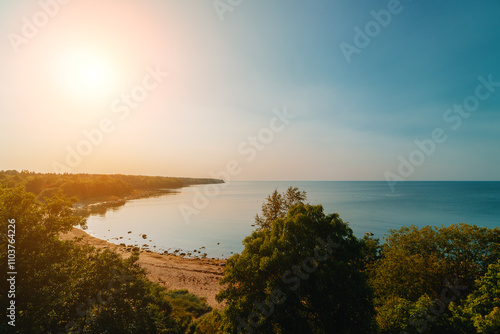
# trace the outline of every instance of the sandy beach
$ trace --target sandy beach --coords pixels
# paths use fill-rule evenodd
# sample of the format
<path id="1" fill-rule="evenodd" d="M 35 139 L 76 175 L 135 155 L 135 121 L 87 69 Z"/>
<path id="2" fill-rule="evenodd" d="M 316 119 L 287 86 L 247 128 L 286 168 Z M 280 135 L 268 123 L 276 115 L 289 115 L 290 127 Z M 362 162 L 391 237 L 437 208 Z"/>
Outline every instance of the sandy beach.
<path id="1" fill-rule="evenodd" d="M 184 258 L 179 256 L 162 254 L 151 252 L 141 251 L 138 262 L 147 272 L 148 278 L 169 289 L 186 289 L 198 296 L 206 298 L 208 304 L 214 308 L 221 308 L 220 304 L 216 302 L 215 296 L 220 289 L 219 281 L 222 276 L 225 260 Z M 73 240 L 76 238 L 84 238 L 79 242 L 101 248 L 105 248 L 113 250 L 120 254 L 124 258 L 130 257 L 131 252 L 124 247 L 99 239 L 91 236 L 82 230 L 74 228 L 69 233 L 60 236 L 64 240 Z"/>

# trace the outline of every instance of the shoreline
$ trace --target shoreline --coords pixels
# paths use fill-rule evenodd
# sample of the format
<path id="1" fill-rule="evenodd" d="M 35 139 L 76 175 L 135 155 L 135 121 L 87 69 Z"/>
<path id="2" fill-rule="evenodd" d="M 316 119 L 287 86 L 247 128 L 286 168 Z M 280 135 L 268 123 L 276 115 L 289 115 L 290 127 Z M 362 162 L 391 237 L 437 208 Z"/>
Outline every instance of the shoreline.
<path id="1" fill-rule="evenodd" d="M 164 195 L 175 194 L 178 188 L 173 188 L 171 189 L 141 190 L 137 190 L 133 193 L 129 195 L 122 197 L 118 197 L 96 198 L 78 202 L 74 205 L 73 209 L 76 214 L 85 217 L 87 217 L 93 214 L 105 214 L 107 210 L 119 207 L 125 205 L 128 201 L 132 200 L 163 196 Z"/>
<path id="2" fill-rule="evenodd" d="M 215 300 L 215 296 L 221 289 L 219 282 L 223 275 L 223 269 L 227 261 L 225 260 L 206 258 L 185 258 L 181 256 L 170 254 L 162 254 L 140 249 L 138 264 L 146 270 L 147 276 L 150 280 L 158 283 L 168 289 L 186 289 L 199 297 L 206 298 L 207 304 L 213 308 L 219 309 L 224 306 Z M 77 243 L 93 246 L 97 248 L 108 249 L 116 252 L 124 259 L 128 258 L 132 252 L 129 246 L 118 245 L 92 236 L 83 230 L 74 227 L 71 231 L 60 236 L 61 240 L 69 240 L 74 241 L 81 238 Z"/>
<path id="3" fill-rule="evenodd" d="M 176 194 L 180 188 L 173 188 L 171 189 L 137 190 L 132 194 L 122 197 L 106 197 L 96 198 L 80 201 L 74 204 L 73 209 L 74 214 L 86 219 L 93 215 L 104 216 L 110 210 L 115 210 L 133 200 L 144 199 Z M 173 251 L 166 250 L 160 251 L 160 249 L 149 248 L 149 244 L 126 244 L 124 239 L 119 243 L 115 243 L 109 240 L 121 241 L 122 237 L 118 237 L 107 239 L 97 237 L 91 234 L 86 230 L 76 227 L 78 229 L 83 231 L 90 236 L 118 246 L 124 247 L 128 250 L 136 248 L 141 252 L 153 252 L 162 255 L 171 255 L 178 256 L 182 258 L 198 259 L 205 260 L 207 259 L 218 260 L 222 259 L 218 257 L 208 257 L 207 253 L 202 253 L 201 249 L 206 248 L 201 246 L 200 250 L 190 251 L 177 248 Z M 193 185 L 189 185 L 185 187 L 190 187 Z M 223 258 L 222 260 L 227 260 Z"/>

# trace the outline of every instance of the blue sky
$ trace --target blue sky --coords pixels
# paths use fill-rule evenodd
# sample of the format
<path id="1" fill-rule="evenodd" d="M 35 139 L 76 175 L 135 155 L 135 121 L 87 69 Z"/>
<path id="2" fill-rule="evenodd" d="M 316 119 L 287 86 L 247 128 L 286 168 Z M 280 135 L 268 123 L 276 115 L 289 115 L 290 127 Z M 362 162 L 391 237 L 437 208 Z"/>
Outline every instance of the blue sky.
<path id="1" fill-rule="evenodd" d="M 106 6 L 95 0 L 75 0 L 63 6 L 41 31 L 16 53 L 7 37 L 0 44 L 0 70 L 6 74 L 0 80 L 0 137 L 2 141 L 0 169 L 24 169 L 53 172 L 55 161 L 72 172 L 121 173 L 202 177 L 225 170 L 228 161 L 236 161 L 242 169 L 232 177 L 236 180 L 384 180 L 389 174 L 407 180 L 500 180 L 500 86 L 496 88 L 457 129 L 443 119 L 446 110 L 474 95 L 480 76 L 500 83 L 500 2 L 402 0 L 398 6 L 396 1 L 243 1 L 221 17 L 211 1 L 188 2 L 179 0 L 109 1 Z M 115 70 L 105 82 L 116 82 L 97 91 L 88 87 L 80 96 L 69 96 L 66 87 L 49 85 L 57 75 L 46 69 L 68 43 L 83 53 L 108 55 Z M 112 101 L 142 80 L 146 67 L 159 65 L 170 73 L 168 77 L 126 120 L 117 120 L 110 107 Z M 354 45 L 355 26 L 363 30 L 374 19 L 370 12 L 386 10 L 393 5 L 400 13 L 391 15 L 390 22 L 372 37 L 370 43 L 348 62 L 340 47 L 342 42 Z M 81 130 L 95 128 L 108 115 L 117 127 L 72 167 L 66 162 L 68 147 L 75 149 L 83 139 Z M 250 148 L 249 137 L 259 135 L 275 116 L 272 110 L 285 108 L 295 115 L 283 131 L 276 132 L 250 162 L 237 148 Z M 26 1 L 16 4 L 0 0 L 1 35 L 21 30 L 23 17 L 30 17 L 39 9 L 36 1 Z M 398 173 L 402 159 L 412 164 L 410 157 L 422 157 L 414 140 L 428 140 L 435 128 L 442 128 L 448 138 L 413 166 L 411 173 Z M 85 89 L 75 84 L 74 91 Z"/>

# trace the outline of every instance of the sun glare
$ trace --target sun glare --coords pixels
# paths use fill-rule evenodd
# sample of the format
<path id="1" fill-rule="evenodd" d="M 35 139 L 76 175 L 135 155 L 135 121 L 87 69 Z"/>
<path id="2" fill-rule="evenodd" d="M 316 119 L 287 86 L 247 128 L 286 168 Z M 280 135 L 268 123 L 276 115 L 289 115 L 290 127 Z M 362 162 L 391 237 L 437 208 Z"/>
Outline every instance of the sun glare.
<path id="1" fill-rule="evenodd" d="M 90 60 L 85 60 L 80 64 L 78 66 L 78 71 L 76 79 L 84 87 L 88 89 L 92 89 L 92 87 L 99 86 L 105 87 L 111 77 L 110 73 L 109 68 L 105 63 L 98 60 L 88 59 Z"/>
<path id="2" fill-rule="evenodd" d="M 84 99 L 100 99 L 106 97 L 111 94 L 117 89 L 118 83 L 118 74 L 110 57 L 103 52 L 84 50 L 72 50 L 62 54 L 56 65 L 58 69 L 57 74 L 59 83 L 65 91 L 71 93 L 75 98 Z"/>

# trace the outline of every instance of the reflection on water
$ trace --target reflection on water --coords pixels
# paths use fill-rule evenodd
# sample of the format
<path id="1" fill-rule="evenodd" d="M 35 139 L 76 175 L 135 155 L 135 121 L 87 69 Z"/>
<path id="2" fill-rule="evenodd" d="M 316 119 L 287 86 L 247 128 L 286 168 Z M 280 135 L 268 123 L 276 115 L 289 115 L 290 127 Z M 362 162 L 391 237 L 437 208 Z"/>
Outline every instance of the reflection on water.
<path id="1" fill-rule="evenodd" d="M 100 238 L 119 244 L 143 246 L 147 245 L 151 250 L 161 252 L 165 251 L 183 253 L 198 256 L 206 253 L 209 257 L 226 258 L 243 249 L 241 242 L 245 236 L 250 235 L 253 229 L 254 219 L 266 197 L 277 187 L 282 191 L 291 185 L 306 191 L 310 204 L 322 204 L 326 213 L 338 212 L 344 221 L 348 221 L 355 234 L 361 238 L 365 232 L 372 232 L 377 237 L 381 237 L 391 229 L 398 229 L 403 226 L 414 225 L 420 226 L 431 225 L 440 226 L 463 222 L 492 228 L 499 226 L 500 208 L 500 182 L 405 182 L 398 185 L 393 194 L 385 182 L 231 182 L 221 189 L 219 196 L 210 199 L 209 205 L 197 215 L 191 215 L 189 224 L 184 220 L 179 209 L 180 205 L 192 206 L 194 197 L 205 185 L 182 188 L 176 194 L 129 201 L 123 206 L 109 210 L 103 215 L 91 215 L 88 219 L 89 232 Z"/>

